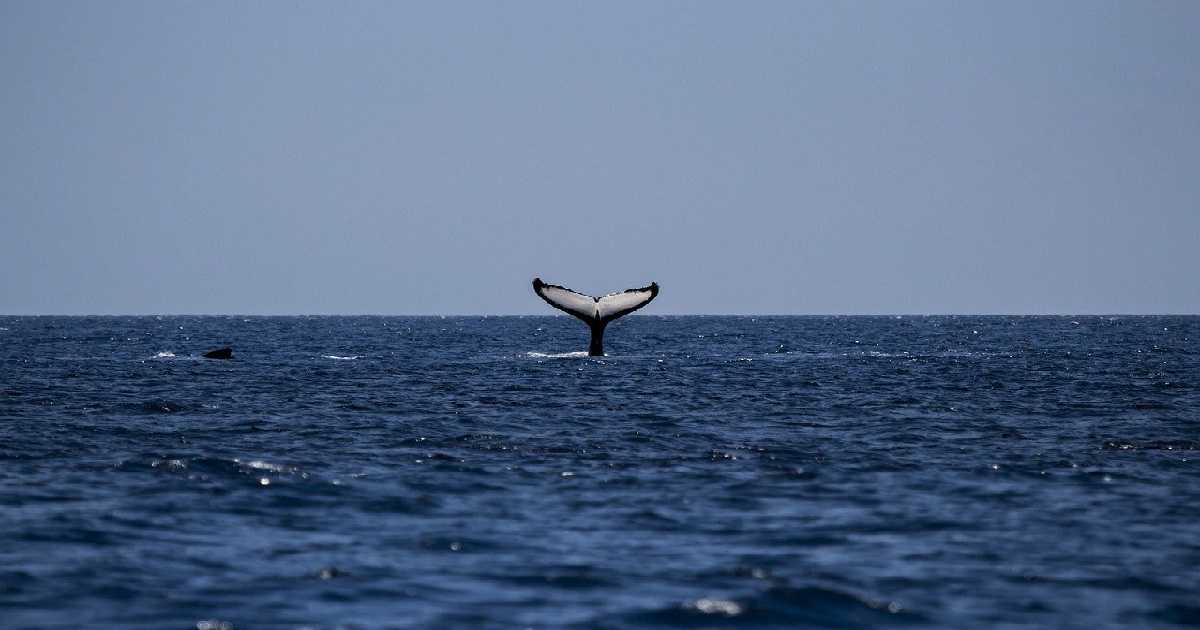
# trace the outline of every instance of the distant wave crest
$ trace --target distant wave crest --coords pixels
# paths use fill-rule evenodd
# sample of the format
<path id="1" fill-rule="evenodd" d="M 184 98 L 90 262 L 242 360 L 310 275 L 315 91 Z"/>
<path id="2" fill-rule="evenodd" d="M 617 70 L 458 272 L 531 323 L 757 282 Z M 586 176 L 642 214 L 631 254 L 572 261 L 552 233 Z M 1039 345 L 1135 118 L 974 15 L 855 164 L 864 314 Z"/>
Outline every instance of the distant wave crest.
<path id="1" fill-rule="evenodd" d="M 526 353 L 526 356 L 532 358 L 572 358 L 589 357 L 588 352 L 582 351 L 559 353 L 545 353 L 532 351 Z"/>

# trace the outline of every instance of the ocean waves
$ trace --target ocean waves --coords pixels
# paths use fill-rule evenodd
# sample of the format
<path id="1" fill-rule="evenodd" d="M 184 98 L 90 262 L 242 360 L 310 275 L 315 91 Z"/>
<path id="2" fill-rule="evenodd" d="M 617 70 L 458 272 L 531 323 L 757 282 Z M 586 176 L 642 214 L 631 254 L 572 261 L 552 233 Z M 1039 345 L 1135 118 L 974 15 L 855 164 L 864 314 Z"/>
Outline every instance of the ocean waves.
<path id="1" fill-rule="evenodd" d="M 632 316 L 613 324 L 605 357 L 587 357 L 578 325 L 565 318 L 0 318 L 0 497 L 0 613 L 8 626 L 219 627 L 683 627 L 1093 626 L 1185 624 L 1195 620 L 1194 524 L 1200 518 L 1195 410 L 1200 409 L 1200 318 L 665 318 Z M 234 345 L 231 362 L 196 359 L 203 348 Z"/>

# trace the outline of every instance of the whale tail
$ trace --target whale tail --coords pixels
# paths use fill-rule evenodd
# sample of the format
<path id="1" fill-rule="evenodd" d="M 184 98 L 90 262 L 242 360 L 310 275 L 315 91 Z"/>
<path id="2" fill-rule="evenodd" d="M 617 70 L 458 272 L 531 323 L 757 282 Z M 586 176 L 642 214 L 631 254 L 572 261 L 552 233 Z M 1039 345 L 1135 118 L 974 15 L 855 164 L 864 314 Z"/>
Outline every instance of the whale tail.
<path id="1" fill-rule="evenodd" d="M 589 346 L 589 356 L 603 356 L 603 334 L 608 323 L 645 306 L 659 294 L 659 286 L 653 282 L 648 286 L 610 294 L 598 298 L 583 294 L 561 286 L 544 283 L 540 278 L 534 278 L 533 283 L 534 292 L 550 305 L 579 319 L 588 325 L 591 331 L 591 340 Z"/>

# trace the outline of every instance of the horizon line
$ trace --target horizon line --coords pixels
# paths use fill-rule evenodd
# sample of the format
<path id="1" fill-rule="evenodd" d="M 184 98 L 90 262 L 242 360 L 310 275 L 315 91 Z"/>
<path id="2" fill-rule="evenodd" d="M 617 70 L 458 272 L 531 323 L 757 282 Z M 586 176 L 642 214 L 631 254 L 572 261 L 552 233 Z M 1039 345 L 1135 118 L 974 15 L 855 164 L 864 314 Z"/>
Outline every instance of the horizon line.
<path id="1" fill-rule="evenodd" d="M 1200 313 L 1185 312 L 968 312 L 951 312 L 906 313 L 900 312 L 826 313 L 635 313 L 628 317 L 886 317 L 1133 317 L 1198 316 Z M 419 314 L 362 312 L 358 313 L 319 312 L 305 313 L 276 313 L 164 312 L 160 313 L 0 313 L 0 317 L 395 317 L 418 318 L 460 318 L 471 317 L 480 318 L 571 317 L 558 313 L 535 314 L 531 313 L 449 313 Z"/>

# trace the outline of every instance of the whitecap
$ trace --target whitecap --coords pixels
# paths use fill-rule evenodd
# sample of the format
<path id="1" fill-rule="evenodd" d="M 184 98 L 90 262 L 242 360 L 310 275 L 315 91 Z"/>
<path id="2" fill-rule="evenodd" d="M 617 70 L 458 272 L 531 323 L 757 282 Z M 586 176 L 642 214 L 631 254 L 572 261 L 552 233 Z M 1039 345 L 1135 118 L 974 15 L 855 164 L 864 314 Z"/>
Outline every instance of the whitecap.
<path id="1" fill-rule="evenodd" d="M 290 467 L 260 460 L 243 461 L 234 457 L 234 462 L 239 464 L 247 468 L 255 470 L 263 470 L 280 473 L 292 471 Z"/>
<path id="2" fill-rule="evenodd" d="M 168 358 L 174 358 L 177 356 L 173 352 L 167 351 L 161 351 L 157 353 L 151 358 L 159 359 Z"/>
<path id="3" fill-rule="evenodd" d="M 731 600 L 712 598 L 702 598 L 691 603 L 689 607 L 694 609 L 703 614 L 716 615 L 721 615 L 730 617 L 739 615 L 744 609 L 741 605 Z"/>
<path id="4" fill-rule="evenodd" d="M 350 355 L 346 356 L 332 355 L 322 355 L 322 359 L 323 358 L 334 360 L 354 360 L 361 357 L 358 355 Z"/>
<path id="5" fill-rule="evenodd" d="M 559 353 L 545 353 L 532 351 L 526 353 L 526 356 L 532 358 L 576 358 L 587 357 L 589 356 L 586 351 L 582 351 Z"/>

